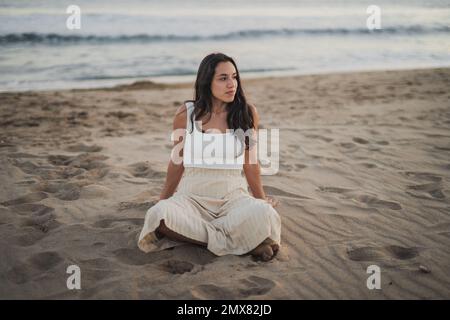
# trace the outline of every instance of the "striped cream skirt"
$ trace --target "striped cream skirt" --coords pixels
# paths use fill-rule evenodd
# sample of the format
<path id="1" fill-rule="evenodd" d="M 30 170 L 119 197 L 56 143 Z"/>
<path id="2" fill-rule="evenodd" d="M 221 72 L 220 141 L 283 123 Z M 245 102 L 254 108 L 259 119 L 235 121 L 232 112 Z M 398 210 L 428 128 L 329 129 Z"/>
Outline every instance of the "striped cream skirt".
<path id="1" fill-rule="evenodd" d="M 255 248 L 268 237 L 276 243 L 280 244 L 281 221 L 279 215 L 271 205 L 263 200 L 255 198 L 248 193 L 246 180 L 241 170 L 231 169 L 211 169 L 186 167 L 184 173 L 177 190 L 172 197 L 160 201 L 147 211 L 143 228 L 139 236 L 138 247 L 145 252 L 157 251 L 176 246 L 184 243 L 169 240 L 166 236 L 161 239 L 157 238 L 155 232 L 162 219 L 169 229 L 188 238 L 207 243 L 208 250 L 219 256 L 230 254 L 239 255 L 247 253 Z"/>

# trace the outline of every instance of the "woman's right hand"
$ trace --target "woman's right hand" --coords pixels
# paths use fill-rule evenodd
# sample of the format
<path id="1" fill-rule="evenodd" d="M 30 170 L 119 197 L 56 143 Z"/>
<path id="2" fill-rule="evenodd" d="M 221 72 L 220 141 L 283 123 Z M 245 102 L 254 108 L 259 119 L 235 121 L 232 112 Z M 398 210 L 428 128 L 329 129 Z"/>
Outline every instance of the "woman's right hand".
<path id="1" fill-rule="evenodd" d="M 276 199 L 270 196 L 266 196 L 266 201 L 274 208 L 279 204 L 279 200 Z"/>

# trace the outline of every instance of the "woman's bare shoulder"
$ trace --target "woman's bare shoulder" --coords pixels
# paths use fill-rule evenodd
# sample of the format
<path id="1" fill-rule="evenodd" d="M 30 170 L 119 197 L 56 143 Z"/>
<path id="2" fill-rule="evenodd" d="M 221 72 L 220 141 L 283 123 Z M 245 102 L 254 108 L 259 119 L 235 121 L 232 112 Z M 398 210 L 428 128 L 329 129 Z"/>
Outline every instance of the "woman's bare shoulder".
<path id="1" fill-rule="evenodd" d="M 253 114 L 257 114 L 258 113 L 257 110 L 256 106 L 254 104 L 248 103 L 248 105 L 250 108 Z"/>
<path id="2" fill-rule="evenodd" d="M 176 110 L 175 115 L 173 122 L 173 128 L 176 129 L 181 128 L 185 129 L 186 128 L 187 114 L 187 108 L 185 103 L 184 103 Z"/>
<path id="3" fill-rule="evenodd" d="M 254 123 L 254 127 L 258 129 L 259 129 L 259 115 L 256 106 L 253 104 L 248 103 L 249 107 L 252 113 Z"/>
<path id="4" fill-rule="evenodd" d="M 181 106 L 180 105 L 176 111 L 175 116 L 178 116 L 180 114 L 185 113 L 185 115 L 187 110 L 186 103 L 183 103 Z"/>

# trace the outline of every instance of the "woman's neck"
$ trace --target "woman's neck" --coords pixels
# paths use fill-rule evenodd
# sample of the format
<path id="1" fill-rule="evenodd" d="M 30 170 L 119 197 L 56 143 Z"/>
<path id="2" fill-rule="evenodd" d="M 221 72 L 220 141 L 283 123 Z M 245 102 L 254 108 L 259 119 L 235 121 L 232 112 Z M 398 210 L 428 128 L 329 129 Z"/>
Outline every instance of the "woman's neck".
<path id="1" fill-rule="evenodd" d="M 227 103 L 217 99 L 213 99 L 212 108 L 212 113 L 217 114 L 219 114 L 225 112 L 226 110 Z"/>

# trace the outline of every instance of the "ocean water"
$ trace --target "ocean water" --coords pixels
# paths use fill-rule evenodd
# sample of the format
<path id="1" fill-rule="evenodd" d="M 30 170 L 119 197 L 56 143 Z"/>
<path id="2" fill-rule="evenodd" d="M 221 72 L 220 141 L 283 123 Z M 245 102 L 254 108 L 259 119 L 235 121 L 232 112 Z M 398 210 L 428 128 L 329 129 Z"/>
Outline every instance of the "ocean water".
<path id="1" fill-rule="evenodd" d="M 50 89 L 98 87 L 148 80 L 163 82 L 192 81 L 202 58 L 209 53 L 219 51 L 234 56 L 243 77 L 290 75 L 365 70 L 416 68 L 450 66 L 450 0 L 398 1 L 331 0 L 277 1 L 252 0 L 244 1 L 168 0 L 164 1 L 62 0 L 45 1 L 33 0 L 9 1 L 0 0 L 0 91 L 44 90 Z M 365 24 L 369 16 L 366 9 L 374 3 L 381 9 L 381 30 L 369 30 Z M 81 29 L 67 29 L 66 21 L 70 15 L 65 11 L 69 5 L 77 5 L 81 10 Z"/>

